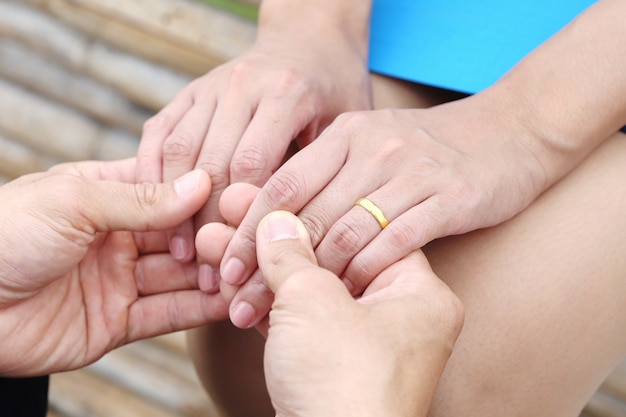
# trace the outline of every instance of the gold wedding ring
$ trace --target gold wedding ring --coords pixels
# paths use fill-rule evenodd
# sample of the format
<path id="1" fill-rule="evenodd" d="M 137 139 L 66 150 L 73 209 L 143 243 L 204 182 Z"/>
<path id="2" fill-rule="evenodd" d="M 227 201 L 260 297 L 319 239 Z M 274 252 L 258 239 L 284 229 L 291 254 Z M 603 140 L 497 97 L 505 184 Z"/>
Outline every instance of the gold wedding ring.
<path id="1" fill-rule="evenodd" d="M 386 228 L 389 223 L 389 221 L 383 213 L 381 209 L 371 201 L 366 198 L 359 198 L 354 204 L 362 207 L 370 213 L 379 224 L 382 229 Z"/>

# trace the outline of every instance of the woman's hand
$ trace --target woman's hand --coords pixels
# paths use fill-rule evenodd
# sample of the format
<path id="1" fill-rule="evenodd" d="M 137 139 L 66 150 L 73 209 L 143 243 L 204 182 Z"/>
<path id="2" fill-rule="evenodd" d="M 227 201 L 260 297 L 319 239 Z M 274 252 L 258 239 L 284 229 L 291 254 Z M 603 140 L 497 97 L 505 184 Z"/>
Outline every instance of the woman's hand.
<path id="1" fill-rule="evenodd" d="M 353 295 L 360 295 L 371 281 L 387 267 L 433 239 L 491 226 L 509 219 L 528 205 L 547 185 L 543 169 L 531 149 L 534 138 L 494 102 L 475 96 L 426 110 L 389 110 L 343 114 L 313 143 L 286 162 L 264 186 L 236 231 L 221 262 L 221 278 L 229 285 L 243 285 L 231 304 L 231 320 L 242 328 L 254 325 L 268 312 L 271 300 L 261 290 L 262 275 L 256 273 L 255 234 L 260 219 L 269 212 L 279 209 L 297 213 L 309 230 L 319 263 L 342 279 Z M 384 230 L 374 217 L 362 207 L 354 205 L 356 200 L 365 196 L 378 206 L 390 222 Z"/>
<path id="2" fill-rule="evenodd" d="M 197 170 L 169 184 L 135 184 L 136 160 L 115 162 L 91 162 L 59 165 L 48 172 L 28 175 L 0 187 L 2 204 L 0 220 L 0 338 L 0 375 L 25 376 L 74 369 L 91 363 L 112 349 L 136 340 L 204 324 L 227 316 L 227 306 L 221 297 L 208 295 L 197 289 L 197 266 L 193 263 L 182 264 L 174 260 L 169 253 L 163 230 L 173 227 L 191 217 L 205 202 L 210 192 L 210 180 L 205 172 Z"/>
<path id="3" fill-rule="evenodd" d="M 258 38 L 249 51 L 192 82 L 169 104 L 146 123 L 138 154 L 139 181 L 170 181 L 196 167 L 208 171 L 213 184 L 212 195 L 206 207 L 197 218 L 198 224 L 221 220 L 217 206 L 220 193 L 231 183 L 244 182 L 261 186 L 278 167 L 285 156 L 291 143 L 296 140 L 301 147 L 310 142 L 341 112 L 371 108 L 367 62 L 367 33 L 368 1 L 354 6 L 352 15 L 363 21 L 361 29 L 355 30 L 347 22 L 344 6 L 304 1 L 294 9 L 288 4 L 274 5 L 269 1 L 261 9 Z M 189 223 L 170 233 L 172 254 L 184 262 L 193 258 L 194 227 Z"/>

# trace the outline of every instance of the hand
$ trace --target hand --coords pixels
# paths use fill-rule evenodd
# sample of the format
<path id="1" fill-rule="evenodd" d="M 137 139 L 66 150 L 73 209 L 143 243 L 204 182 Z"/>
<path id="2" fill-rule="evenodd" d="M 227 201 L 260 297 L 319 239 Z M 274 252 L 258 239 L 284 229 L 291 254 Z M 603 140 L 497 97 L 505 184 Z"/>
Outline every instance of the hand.
<path id="1" fill-rule="evenodd" d="M 195 263 L 182 264 L 172 259 L 161 231 L 174 226 L 191 217 L 205 202 L 210 192 L 209 176 L 201 170 L 193 171 L 171 184 L 135 184 L 136 161 L 131 159 L 117 162 L 90 162 L 60 165 L 45 173 L 27 175 L 0 187 L 0 198 L 3 202 L 0 220 L 0 337 L 0 375 L 27 376 L 77 368 L 92 362 L 114 348 L 139 339 L 196 326 L 226 317 L 227 307 L 222 298 L 205 294 L 197 289 L 197 272 Z"/>
<path id="2" fill-rule="evenodd" d="M 257 233 L 259 267 L 275 295 L 269 321 L 270 325 L 265 350 L 265 374 L 268 388 L 277 416 L 427 416 L 430 401 L 462 325 L 463 315 L 461 303 L 445 284 L 435 276 L 421 252 L 414 252 L 381 273 L 366 290 L 363 297 L 356 302 L 333 273 L 317 266 L 312 246 L 304 226 L 295 216 L 285 212 L 274 212 L 263 218 Z"/>
<path id="3" fill-rule="evenodd" d="M 360 294 L 373 278 L 388 266 L 434 239 L 494 225 L 508 219 L 523 209 L 547 186 L 541 166 L 530 149 L 533 139 L 521 125 L 499 110 L 499 103 L 477 96 L 425 110 L 393 110 L 353 113 L 341 116 L 314 142 L 286 162 L 263 188 L 238 228 L 221 261 L 221 278 L 231 285 L 244 285 L 232 303 L 244 303 L 246 314 L 234 315 L 235 307 L 231 307 L 231 320 L 240 327 L 252 327 L 267 313 L 270 304 L 266 296 L 258 291 L 259 273 L 252 275 L 256 268 L 255 243 L 256 228 L 263 215 L 278 209 L 297 213 L 309 230 L 320 265 L 341 277 L 354 296 Z M 353 203 L 360 197 L 367 197 L 379 206 L 391 223 L 383 230 L 370 213 Z"/>
<path id="4" fill-rule="evenodd" d="M 251 49 L 240 57 L 215 69 L 191 83 L 169 104 L 146 124 L 138 153 L 139 181 L 170 181 L 195 167 L 204 169 L 210 174 L 213 186 L 212 195 L 205 208 L 197 217 L 197 223 L 201 225 L 209 221 L 219 221 L 218 202 L 220 194 L 229 183 L 242 182 L 262 185 L 279 166 L 294 138 L 302 146 L 311 141 L 339 114 L 346 111 L 371 108 L 366 55 L 352 39 L 336 28 L 325 26 L 323 30 L 317 30 L 309 20 L 306 27 L 301 26 L 289 31 L 265 25 L 260 27 L 258 39 Z M 194 257 L 194 235 L 193 224 L 189 222 L 170 233 L 170 245 L 173 256 L 184 262 Z"/>

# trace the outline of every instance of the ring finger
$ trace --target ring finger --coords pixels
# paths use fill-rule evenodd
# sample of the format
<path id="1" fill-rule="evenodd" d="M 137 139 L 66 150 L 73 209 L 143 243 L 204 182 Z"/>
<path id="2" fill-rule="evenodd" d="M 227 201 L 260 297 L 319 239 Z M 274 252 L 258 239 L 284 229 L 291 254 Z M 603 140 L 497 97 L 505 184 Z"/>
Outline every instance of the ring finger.
<path id="1" fill-rule="evenodd" d="M 353 295 L 360 294 L 371 278 L 375 277 L 379 271 L 370 269 L 370 262 L 360 263 L 361 269 L 352 268 L 350 275 L 344 274 L 352 259 L 363 250 L 375 239 L 384 238 L 389 232 L 385 221 L 392 223 L 405 212 L 429 197 L 427 190 L 409 186 L 416 193 L 406 193 L 407 187 L 406 179 L 397 178 L 392 180 L 368 195 L 360 204 L 354 203 L 352 207 L 332 224 L 316 249 L 316 255 L 321 266 L 330 270 L 342 278 L 344 283 Z"/>

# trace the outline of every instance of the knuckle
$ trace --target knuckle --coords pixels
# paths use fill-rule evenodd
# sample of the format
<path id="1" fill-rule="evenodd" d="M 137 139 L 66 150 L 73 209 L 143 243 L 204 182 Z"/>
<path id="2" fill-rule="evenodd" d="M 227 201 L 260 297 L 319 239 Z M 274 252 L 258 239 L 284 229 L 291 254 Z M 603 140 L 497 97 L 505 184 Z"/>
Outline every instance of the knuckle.
<path id="1" fill-rule="evenodd" d="M 251 286 L 254 290 L 260 297 L 262 299 L 271 301 L 273 298 L 273 293 L 269 287 L 264 277 L 259 273 L 255 273 L 251 278 L 250 283 L 251 281 Z"/>
<path id="2" fill-rule="evenodd" d="M 315 248 L 325 236 L 329 226 L 328 225 L 333 223 L 328 217 L 328 213 L 322 210 L 310 209 L 305 213 L 299 214 L 299 217 L 309 234 L 312 243 Z"/>
<path id="3" fill-rule="evenodd" d="M 369 283 L 371 279 L 375 277 L 375 276 L 379 271 L 374 270 L 371 260 L 367 260 L 360 256 L 355 256 L 352 260 L 349 265 L 350 274 L 350 278 L 351 282 L 361 289 Z"/>
<path id="4" fill-rule="evenodd" d="M 147 133 L 154 133 L 162 131 L 167 129 L 170 124 L 170 118 L 168 114 L 164 112 L 160 112 L 147 119 L 143 124 L 143 131 Z"/>
<path id="5" fill-rule="evenodd" d="M 163 157 L 164 161 L 170 160 L 174 160 L 182 158 L 190 158 L 194 156 L 195 152 L 195 140 L 191 134 L 185 131 L 178 131 L 178 130 L 166 139 L 163 145 Z"/>
<path id="6" fill-rule="evenodd" d="M 391 252 L 395 252 L 402 251 L 406 253 L 416 248 L 417 242 L 421 240 L 421 235 L 414 225 L 410 222 L 399 224 L 391 222 L 385 230 L 390 234 L 390 243 L 391 247 L 389 248 Z"/>
<path id="7" fill-rule="evenodd" d="M 266 192 L 264 197 L 268 206 L 277 209 L 282 209 L 290 207 L 300 200 L 302 195 L 306 195 L 306 186 L 300 174 L 294 171 L 288 170 L 283 171 L 271 177 L 266 184 L 265 188 Z"/>
<path id="8" fill-rule="evenodd" d="M 181 314 L 181 304 L 179 301 L 177 293 L 172 293 L 169 298 L 166 309 L 167 312 L 168 330 L 171 331 L 178 329 L 180 325 L 182 319 Z"/>
<path id="9" fill-rule="evenodd" d="M 327 237 L 333 246 L 343 255 L 357 253 L 361 248 L 361 242 L 363 242 L 363 237 L 358 229 L 344 222 L 338 222 L 328 232 Z"/>
<path id="10" fill-rule="evenodd" d="M 227 165 L 217 160 L 217 158 L 212 160 L 207 161 L 203 161 L 198 164 L 198 168 L 205 170 L 209 175 L 211 179 L 212 188 L 213 192 L 217 191 L 221 191 L 228 186 L 230 182 L 230 178 L 229 171 Z"/>
<path id="11" fill-rule="evenodd" d="M 158 185 L 154 183 L 143 183 L 141 184 L 134 184 L 134 192 L 136 200 L 140 208 L 146 209 L 154 206 L 158 204 L 161 200 L 161 196 L 160 189 Z"/>
<path id="12" fill-rule="evenodd" d="M 246 60 L 238 60 L 232 64 L 229 78 L 230 84 L 235 85 L 241 85 L 242 82 L 247 82 L 250 78 L 255 70 L 255 66 L 250 61 Z"/>
<path id="13" fill-rule="evenodd" d="M 371 122 L 370 118 L 366 112 L 356 111 L 346 112 L 339 115 L 335 120 L 335 125 L 342 130 L 353 131 L 357 131 L 361 130 L 365 126 L 369 125 Z"/>
<path id="14" fill-rule="evenodd" d="M 274 94 L 279 97 L 288 94 L 303 94 L 311 89 L 311 83 L 306 80 L 297 69 L 286 67 L 288 68 L 283 68 L 276 74 Z"/>
<path id="15" fill-rule="evenodd" d="M 267 152 L 260 148 L 252 147 L 236 153 L 231 162 L 231 176 L 234 182 L 236 181 L 250 179 L 255 180 L 261 180 L 265 179 L 267 162 L 270 158 Z"/>

